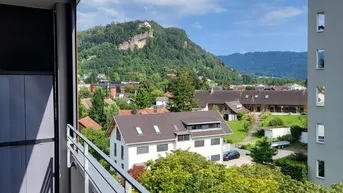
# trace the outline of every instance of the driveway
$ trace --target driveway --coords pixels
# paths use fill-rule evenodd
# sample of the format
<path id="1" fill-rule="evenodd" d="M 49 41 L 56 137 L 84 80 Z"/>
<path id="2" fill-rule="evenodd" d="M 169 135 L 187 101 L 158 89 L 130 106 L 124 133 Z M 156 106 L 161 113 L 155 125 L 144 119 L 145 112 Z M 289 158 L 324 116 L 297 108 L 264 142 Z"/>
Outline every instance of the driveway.
<path id="1" fill-rule="evenodd" d="M 249 165 L 253 163 L 251 157 L 248 155 L 245 154 L 250 152 L 249 151 L 236 148 L 231 148 L 231 150 L 237 150 L 240 154 L 240 158 L 238 159 L 231 160 L 227 161 L 223 161 L 222 164 L 226 165 L 226 167 L 240 166 L 246 164 L 248 164 Z M 278 153 L 277 155 L 273 157 L 273 159 L 277 159 L 280 158 L 285 157 L 292 154 L 294 152 L 290 150 L 278 149 Z"/>

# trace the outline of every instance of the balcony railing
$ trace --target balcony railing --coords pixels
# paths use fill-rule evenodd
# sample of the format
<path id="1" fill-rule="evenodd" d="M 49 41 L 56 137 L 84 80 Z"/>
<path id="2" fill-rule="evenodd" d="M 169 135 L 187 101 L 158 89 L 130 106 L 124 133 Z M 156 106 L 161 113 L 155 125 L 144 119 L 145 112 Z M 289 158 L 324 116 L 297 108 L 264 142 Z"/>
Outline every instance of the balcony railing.
<path id="1" fill-rule="evenodd" d="M 113 192 L 131 192 L 133 187 L 137 192 L 146 193 L 150 192 L 147 190 L 139 183 L 125 171 L 122 169 L 112 160 L 96 146 L 91 142 L 84 136 L 74 128 L 70 125 L 67 125 L 67 130 L 68 150 L 67 154 L 68 164 L 69 169 L 72 165 L 72 163 L 77 164 L 82 171 L 84 175 L 84 188 L 86 193 L 95 191 L 98 192 L 108 193 Z M 92 148 L 102 159 L 106 161 L 119 177 L 122 183 L 118 182 L 93 156 L 89 152 L 89 148 Z M 79 141 L 83 141 L 82 145 Z"/>

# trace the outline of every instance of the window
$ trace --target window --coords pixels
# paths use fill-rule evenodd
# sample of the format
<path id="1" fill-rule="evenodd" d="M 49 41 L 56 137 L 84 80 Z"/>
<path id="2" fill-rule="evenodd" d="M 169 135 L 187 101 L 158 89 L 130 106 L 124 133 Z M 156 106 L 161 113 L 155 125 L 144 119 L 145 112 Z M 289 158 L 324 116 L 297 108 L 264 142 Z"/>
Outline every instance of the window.
<path id="1" fill-rule="evenodd" d="M 143 133 L 140 127 L 136 127 L 136 130 L 139 135 L 142 135 Z"/>
<path id="2" fill-rule="evenodd" d="M 269 95 L 265 95 L 265 99 L 268 99 L 269 97 Z"/>
<path id="3" fill-rule="evenodd" d="M 144 154 L 149 153 L 149 146 L 143 146 L 141 147 L 137 147 L 137 154 Z"/>
<path id="4" fill-rule="evenodd" d="M 218 155 L 211 155 L 211 161 L 220 161 L 220 154 L 216 154 Z"/>
<path id="5" fill-rule="evenodd" d="M 154 127 L 156 133 L 160 133 L 160 130 L 158 126 L 156 125 L 152 126 Z"/>
<path id="6" fill-rule="evenodd" d="M 324 64 L 325 60 L 324 56 L 325 58 L 324 54 L 324 50 L 317 50 L 317 55 L 316 53 L 317 61 L 317 69 L 324 69 Z"/>
<path id="7" fill-rule="evenodd" d="M 157 145 L 157 152 L 168 151 L 168 144 L 160 144 L 162 145 Z"/>
<path id="8" fill-rule="evenodd" d="M 318 143 L 324 143 L 325 129 L 324 124 L 318 124 L 317 122 L 316 134 L 317 140 L 316 138 L 317 142 Z"/>
<path id="9" fill-rule="evenodd" d="M 121 159 L 124 160 L 124 147 L 125 146 L 121 145 Z"/>
<path id="10" fill-rule="evenodd" d="M 124 164 L 121 164 L 122 169 L 124 169 Z"/>
<path id="11" fill-rule="evenodd" d="M 316 99 L 317 103 L 316 105 L 320 107 L 323 107 L 325 104 L 325 87 L 323 86 L 317 86 L 317 101 Z"/>
<path id="12" fill-rule="evenodd" d="M 116 139 L 119 141 L 121 141 L 121 135 L 119 129 L 116 129 Z"/>
<path id="13" fill-rule="evenodd" d="M 246 99 L 249 98 L 249 95 L 246 95 L 245 97 Z"/>
<path id="14" fill-rule="evenodd" d="M 200 141 L 195 141 L 195 142 L 194 146 L 197 147 L 204 147 L 204 140 L 198 140 Z"/>
<path id="15" fill-rule="evenodd" d="M 178 125 L 173 125 L 174 130 L 178 131 L 179 130 L 177 126 Z"/>
<path id="16" fill-rule="evenodd" d="M 317 32 L 324 32 L 325 30 L 325 12 L 321 12 L 317 13 Z"/>
<path id="17" fill-rule="evenodd" d="M 325 177 L 325 162 L 321 160 L 317 160 L 317 177 L 320 178 L 324 179 Z"/>
<path id="18" fill-rule="evenodd" d="M 117 145 L 118 144 L 114 143 L 114 155 L 116 158 L 117 154 Z"/>
<path id="19" fill-rule="evenodd" d="M 190 140 L 190 135 L 186 134 L 188 135 L 178 135 L 178 141 L 185 141 Z"/>
<path id="20" fill-rule="evenodd" d="M 255 95 L 255 98 L 258 98 L 258 95 Z"/>
<path id="21" fill-rule="evenodd" d="M 220 143 L 220 138 L 214 138 L 216 139 L 211 139 L 211 145 L 219 145 Z"/>

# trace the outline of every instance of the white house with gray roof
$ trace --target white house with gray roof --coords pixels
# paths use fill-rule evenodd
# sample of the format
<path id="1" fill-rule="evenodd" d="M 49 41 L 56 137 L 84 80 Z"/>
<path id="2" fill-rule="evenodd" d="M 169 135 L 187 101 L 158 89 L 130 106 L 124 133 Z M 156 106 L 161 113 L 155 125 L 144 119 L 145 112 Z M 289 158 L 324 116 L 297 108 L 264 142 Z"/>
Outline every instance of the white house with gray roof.
<path id="1" fill-rule="evenodd" d="M 160 156 L 165 156 L 168 151 L 179 149 L 185 150 L 189 148 L 190 151 L 198 153 L 204 156 L 210 160 L 221 162 L 223 155 L 223 136 L 231 134 L 232 132 L 221 116 L 217 111 L 204 111 L 200 112 L 185 112 L 162 114 L 136 115 L 128 116 L 115 116 L 105 135 L 110 136 L 110 157 L 125 170 L 131 169 L 134 165 L 139 165 L 143 164 L 147 161 L 156 159 Z"/>

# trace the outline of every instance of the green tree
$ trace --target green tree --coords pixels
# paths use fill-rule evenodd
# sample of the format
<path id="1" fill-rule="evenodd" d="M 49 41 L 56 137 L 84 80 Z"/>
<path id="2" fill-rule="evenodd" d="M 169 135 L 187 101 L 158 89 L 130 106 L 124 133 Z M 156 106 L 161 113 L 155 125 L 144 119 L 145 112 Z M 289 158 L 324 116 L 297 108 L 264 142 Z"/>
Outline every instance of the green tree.
<path id="1" fill-rule="evenodd" d="M 273 118 L 268 122 L 268 126 L 272 127 L 277 126 L 284 126 L 284 124 L 283 120 L 279 117 L 275 117 Z"/>
<path id="2" fill-rule="evenodd" d="M 250 90 L 255 90 L 255 87 L 253 86 L 249 86 L 245 87 L 245 90 L 249 91 Z"/>
<path id="3" fill-rule="evenodd" d="M 157 97 L 163 97 L 164 95 L 164 93 L 160 90 L 154 90 L 151 92 L 151 96 L 154 101 Z"/>
<path id="4" fill-rule="evenodd" d="M 84 87 L 80 87 L 80 90 L 78 91 L 78 95 L 81 99 L 85 98 L 89 98 L 93 95 L 92 94 L 89 89 L 90 88 Z"/>
<path id="5" fill-rule="evenodd" d="M 251 127 L 251 123 L 249 122 L 245 122 L 243 125 L 243 129 L 246 133 L 247 132 L 249 131 Z"/>
<path id="6" fill-rule="evenodd" d="M 116 103 L 120 110 L 131 110 L 135 107 L 131 104 L 129 104 L 124 101 L 125 100 L 120 99 L 116 99 Z"/>
<path id="7" fill-rule="evenodd" d="M 113 119 L 114 116 L 118 115 L 119 109 L 117 105 L 116 104 L 112 104 L 110 105 L 106 105 L 104 108 L 104 113 L 106 117 L 106 123 L 103 128 L 106 130 L 110 124 Z"/>
<path id="8" fill-rule="evenodd" d="M 191 111 L 193 107 L 194 108 L 198 106 L 197 103 L 194 98 L 195 87 L 192 83 L 192 80 L 190 80 L 188 71 L 184 68 L 178 70 L 177 77 L 173 82 L 172 85 L 173 100 L 171 102 L 169 106 L 170 110 L 176 112 L 187 111 Z"/>
<path id="9" fill-rule="evenodd" d="M 79 119 L 81 119 L 87 116 L 87 111 L 85 107 L 81 101 L 80 96 L 78 99 L 78 111 L 79 115 L 78 113 Z"/>
<path id="10" fill-rule="evenodd" d="M 127 85 L 124 87 L 124 91 L 127 93 L 129 93 L 134 94 L 135 92 L 135 87 L 132 85 Z"/>
<path id="11" fill-rule="evenodd" d="M 212 109 L 213 110 L 219 111 L 220 110 L 217 105 L 214 105 Z"/>
<path id="12" fill-rule="evenodd" d="M 113 77 L 113 81 L 120 81 L 120 77 L 118 73 L 116 72 L 114 72 Z"/>
<path id="13" fill-rule="evenodd" d="M 97 83 L 99 80 L 96 73 L 93 72 L 93 74 L 92 72 L 86 81 L 88 83 Z"/>
<path id="14" fill-rule="evenodd" d="M 270 163 L 274 160 L 271 158 L 277 154 L 277 149 L 273 148 L 271 145 L 271 141 L 268 139 L 264 137 L 263 138 L 256 142 L 255 146 L 252 148 L 250 156 L 251 156 L 253 162 L 263 164 Z"/>
<path id="15" fill-rule="evenodd" d="M 89 115 L 90 117 L 101 125 L 103 126 L 105 124 L 106 120 L 106 118 L 104 114 L 104 108 L 105 104 L 104 101 L 105 97 L 104 96 L 103 89 L 97 87 L 95 91 L 91 100 L 92 102 L 92 107 L 90 108 Z"/>
<path id="16" fill-rule="evenodd" d="M 141 109 L 145 108 L 150 107 L 152 103 L 151 102 L 151 97 L 149 92 L 143 87 L 139 87 L 138 90 L 135 103 L 137 106 L 137 108 Z"/>

